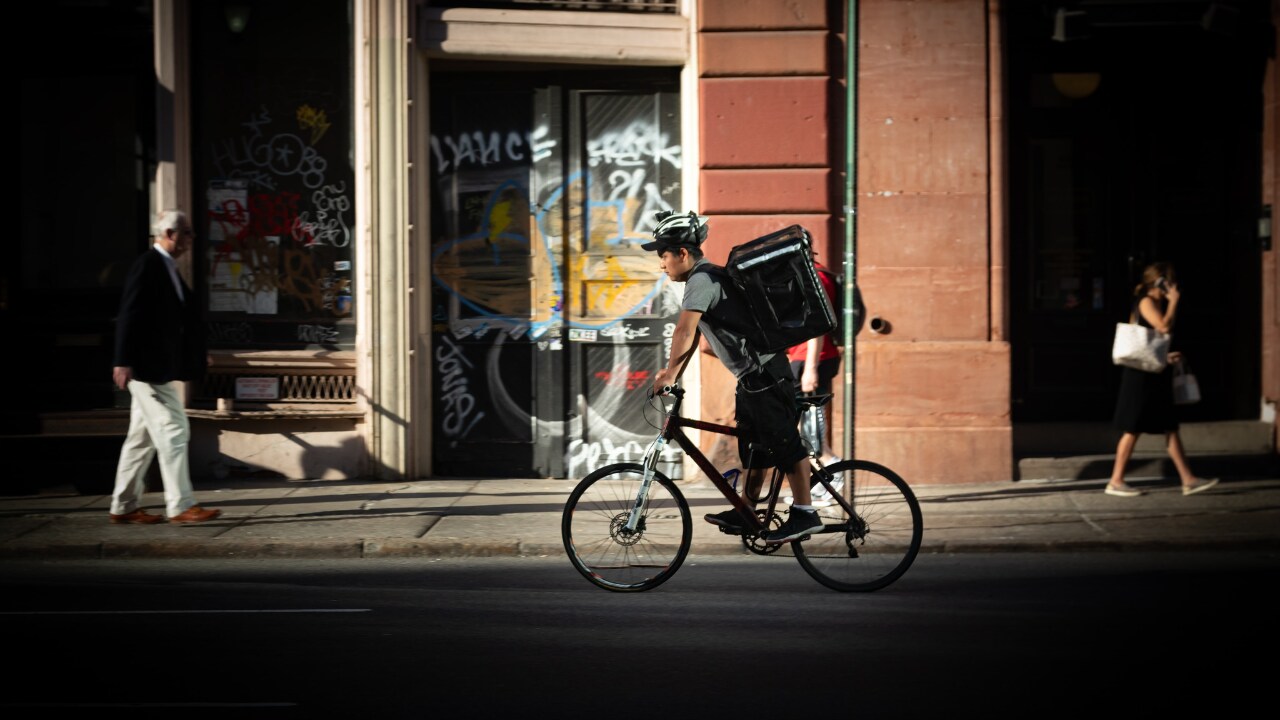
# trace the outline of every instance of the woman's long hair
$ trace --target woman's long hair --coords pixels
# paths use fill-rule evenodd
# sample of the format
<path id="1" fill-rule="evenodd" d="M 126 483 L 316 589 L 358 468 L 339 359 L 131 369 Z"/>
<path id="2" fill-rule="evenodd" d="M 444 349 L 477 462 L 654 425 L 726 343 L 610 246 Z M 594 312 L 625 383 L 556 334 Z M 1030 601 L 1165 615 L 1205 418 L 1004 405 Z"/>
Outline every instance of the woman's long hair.
<path id="1" fill-rule="evenodd" d="M 1144 269 L 1141 283 L 1134 288 L 1134 298 L 1145 296 L 1161 279 L 1169 283 L 1176 283 L 1176 277 L 1175 270 L 1170 262 L 1159 261 L 1150 264 Z"/>

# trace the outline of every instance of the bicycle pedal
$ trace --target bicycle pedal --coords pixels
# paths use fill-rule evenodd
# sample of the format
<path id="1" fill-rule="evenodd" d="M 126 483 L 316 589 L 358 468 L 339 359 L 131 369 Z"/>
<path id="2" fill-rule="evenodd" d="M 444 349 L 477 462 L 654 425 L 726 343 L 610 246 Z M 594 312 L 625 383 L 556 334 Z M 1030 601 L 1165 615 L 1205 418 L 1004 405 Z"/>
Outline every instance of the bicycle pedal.
<path id="1" fill-rule="evenodd" d="M 740 529 L 721 526 L 717 526 L 718 530 L 722 533 L 727 535 L 736 536 L 741 536 L 742 532 Z"/>

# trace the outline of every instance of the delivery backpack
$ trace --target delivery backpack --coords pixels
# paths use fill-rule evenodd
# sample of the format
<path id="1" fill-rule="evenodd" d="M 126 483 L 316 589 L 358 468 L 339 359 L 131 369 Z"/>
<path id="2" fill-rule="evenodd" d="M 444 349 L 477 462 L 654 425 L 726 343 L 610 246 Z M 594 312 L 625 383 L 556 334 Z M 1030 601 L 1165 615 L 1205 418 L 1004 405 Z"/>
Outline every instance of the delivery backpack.
<path id="1" fill-rule="evenodd" d="M 831 332 L 837 328 L 837 315 L 823 288 L 814 265 L 809 234 L 799 224 L 734 247 L 724 268 L 708 264 L 701 265 L 697 270 L 717 275 L 736 306 L 743 309 L 743 313 L 726 324 L 747 338 L 748 342 L 758 353 L 775 353 Z"/>
<path id="2" fill-rule="evenodd" d="M 838 344 L 843 342 L 845 322 L 848 322 L 853 329 L 853 335 L 857 336 L 863 326 L 865 318 L 865 308 L 860 291 L 855 282 L 853 289 L 853 298 L 852 312 L 846 316 L 845 309 L 845 280 L 843 274 L 838 273 L 823 265 L 818 265 L 817 270 L 820 276 L 824 274 L 831 279 L 834 289 L 833 307 L 836 318 L 836 327 L 832 334 L 834 341 Z"/>

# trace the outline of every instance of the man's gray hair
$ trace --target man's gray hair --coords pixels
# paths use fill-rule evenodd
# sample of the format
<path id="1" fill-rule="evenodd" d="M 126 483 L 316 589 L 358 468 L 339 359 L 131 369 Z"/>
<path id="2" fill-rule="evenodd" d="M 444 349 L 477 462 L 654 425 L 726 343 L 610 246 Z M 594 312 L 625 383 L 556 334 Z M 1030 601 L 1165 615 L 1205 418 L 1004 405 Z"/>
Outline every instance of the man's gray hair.
<path id="1" fill-rule="evenodd" d="M 153 237 L 160 237 L 164 236 L 165 232 L 171 230 L 177 230 L 181 222 L 186 219 L 186 214 L 179 210 L 170 209 L 162 211 L 158 213 L 152 227 L 152 233 Z"/>

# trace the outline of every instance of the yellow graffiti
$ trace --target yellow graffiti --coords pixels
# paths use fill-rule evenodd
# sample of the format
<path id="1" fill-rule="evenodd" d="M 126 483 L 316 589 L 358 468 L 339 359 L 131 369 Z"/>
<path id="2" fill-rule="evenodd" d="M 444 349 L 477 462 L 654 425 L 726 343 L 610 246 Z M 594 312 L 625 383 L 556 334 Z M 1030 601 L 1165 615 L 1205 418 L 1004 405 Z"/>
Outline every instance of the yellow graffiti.
<path id="1" fill-rule="evenodd" d="M 458 243 L 435 258 L 434 272 L 436 279 L 480 310 L 506 317 L 521 318 L 530 316 L 532 299 L 537 290 L 530 267 L 527 245 L 514 240 L 501 238 L 490 244 L 486 238 L 476 238 Z"/>
<path id="2" fill-rule="evenodd" d="M 625 238 L 631 242 L 618 243 L 621 224 L 615 207 L 592 208 L 590 224 L 582 222 L 582 203 L 573 202 L 569 237 L 543 235 L 524 199 L 510 193 L 492 200 L 485 217 L 479 219 L 480 234 L 454 243 L 434 258 L 433 275 L 473 310 L 537 324 L 560 318 L 594 324 L 616 321 L 636 312 L 647 313 L 660 272 L 655 256 L 638 249 L 643 238 Z M 554 210 L 546 214 L 547 230 L 553 234 L 562 230 L 561 214 Z M 590 237 L 584 237 L 584 225 L 590 225 Z"/>
<path id="3" fill-rule="evenodd" d="M 284 248 L 282 262 L 282 280 L 278 289 L 282 294 L 293 297 L 302 303 L 306 312 L 311 312 L 323 309 L 324 297 L 323 283 L 311 253 L 302 249 Z"/>
<path id="4" fill-rule="evenodd" d="M 600 258 L 583 254 L 576 256 L 570 276 L 580 284 L 583 290 L 581 307 L 573 307 L 573 318 L 594 321 L 619 319 L 637 307 L 652 289 L 655 278 L 654 267 L 647 257 L 642 258 L 631 255 L 610 255 Z"/>
<path id="5" fill-rule="evenodd" d="M 489 215 L 489 238 L 491 243 L 501 235 L 511 230 L 515 221 L 513 210 L 514 203 L 508 198 L 495 203 Z M 527 205 L 523 209 L 527 209 Z"/>
<path id="6" fill-rule="evenodd" d="M 296 115 L 299 127 L 304 130 L 309 129 L 311 133 L 310 144 L 315 145 L 326 132 L 330 129 L 331 125 L 324 110 L 319 110 L 305 104 L 298 108 Z"/>

